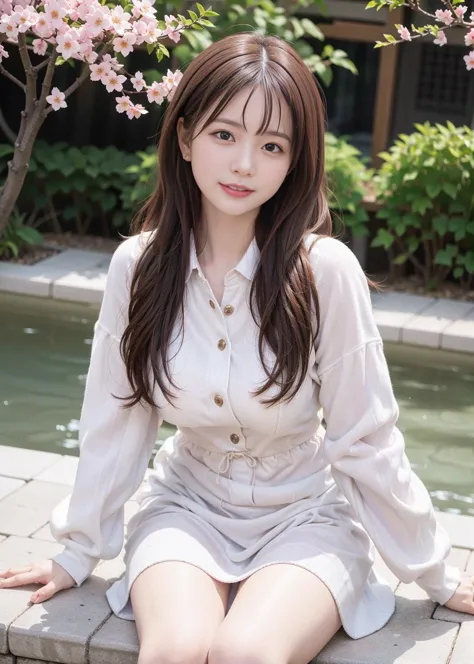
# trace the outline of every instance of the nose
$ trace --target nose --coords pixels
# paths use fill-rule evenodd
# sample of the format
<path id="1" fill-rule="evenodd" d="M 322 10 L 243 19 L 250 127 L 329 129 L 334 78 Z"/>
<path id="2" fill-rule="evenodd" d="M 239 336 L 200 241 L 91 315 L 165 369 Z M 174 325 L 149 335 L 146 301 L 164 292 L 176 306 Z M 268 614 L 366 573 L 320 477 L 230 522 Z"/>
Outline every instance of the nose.
<path id="1" fill-rule="evenodd" d="M 237 173 L 241 175 L 245 175 L 249 176 L 254 175 L 255 171 L 255 162 L 253 152 L 251 146 L 245 147 L 242 146 L 241 149 L 237 150 L 234 157 L 231 167 L 232 173 Z"/>

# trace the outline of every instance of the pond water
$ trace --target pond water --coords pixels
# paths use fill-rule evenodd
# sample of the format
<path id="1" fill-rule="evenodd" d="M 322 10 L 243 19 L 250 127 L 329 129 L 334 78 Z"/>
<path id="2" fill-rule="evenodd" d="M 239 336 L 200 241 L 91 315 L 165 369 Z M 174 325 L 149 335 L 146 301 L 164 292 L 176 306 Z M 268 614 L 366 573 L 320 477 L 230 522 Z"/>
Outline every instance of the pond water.
<path id="1" fill-rule="evenodd" d="M 78 424 L 97 308 L 0 293 L 0 444 L 78 456 Z M 385 349 L 400 410 L 399 426 L 405 436 L 408 455 L 414 469 L 429 489 L 436 509 L 474 515 L 474 356 L 389 344 L 385 344 Z M 162 426 L 158 438 L 163 440 L 173 431 L 170 426 Z"/>

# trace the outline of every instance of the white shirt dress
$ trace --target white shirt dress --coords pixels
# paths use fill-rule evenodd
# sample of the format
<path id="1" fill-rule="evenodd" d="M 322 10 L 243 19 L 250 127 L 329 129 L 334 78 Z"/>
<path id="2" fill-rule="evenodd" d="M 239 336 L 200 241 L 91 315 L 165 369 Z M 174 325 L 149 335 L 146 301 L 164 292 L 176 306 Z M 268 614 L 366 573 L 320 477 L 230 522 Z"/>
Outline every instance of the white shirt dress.
<path id="1" fill-rule="evenodd" d="M 259 253 L 255 238 L 236 267 L 226 275 L 222 303 L 217 302 L 200 268 L 193 240 L 185 294 L 184 338 L 174 333 L 169 350 L 171 374 L 180 391 L 171 406 L 156 386 L 153 394 L 157 408 L 139 405 L 127 410 L 111 394 L 128 396 L 130 392 L 118 345 L 126 323 L 132 270 L 151 233 L 144 233 L 124 240 L 112 258 L 105 293 L 95 330 L 80 423 L 80 459 L 73 493 L 54 509 L 51 520 L 52 535 L 65 549 L 54 558 L 81 585 L 101 559 L 116 558 L 124 543 L 124 504 L 141 485 L 162 420 L 177 426 L 177 432 L 166 441 L 154 459 L 154 468 L 139 499 L 140 509 L 128 524 L 125 546 L 125 574 L 106 591 L 112 611 L 121 618 L 134 620 L 129 594 L 132 583 L 143 570 L 161 561 L 183 561 L 198 567 L 221 582 L 236 583 L 270 564 L 285 563 L 303 567 L 323 581 L 336 600 L 345 632 L 355 640 L 381 628 L 394 612 L 394 595 L 387 582 L 373 570 L 374 544 L 390 569 L 405 583 L 415 581 L 442 605 L 451 597 L 460 580 L 460 571 L 444 563 L 451 547 L 446 533 L 437 522 L 428 491 L 410 467 L 397 423 L 398 411 L 378 329 L 374 322 L 366 277 L 353 253 L 336 238 L 307 238 L 320 304 L 321 326 L 305 380 L 293 400 L 267 408 L 251 393 L 266 380 L 257 351 L 258 330 L 249 310 L 248 296 Z M 264 393 L 262 399 L 278 392 L 275 387 Z"/>

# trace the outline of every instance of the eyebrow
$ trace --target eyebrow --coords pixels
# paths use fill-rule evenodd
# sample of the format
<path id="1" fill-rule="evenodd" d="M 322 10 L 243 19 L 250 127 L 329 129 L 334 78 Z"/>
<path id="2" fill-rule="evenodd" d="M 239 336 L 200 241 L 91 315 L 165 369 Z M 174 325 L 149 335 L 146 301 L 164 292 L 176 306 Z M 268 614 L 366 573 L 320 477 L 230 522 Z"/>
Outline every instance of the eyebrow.
<path id="1" fill-rule="evenodd" d="M 217 118 L 214 122 L 218 122 L 231 125 L 240 128 L 244 128 L 242 124 L 233 120 L 221 118 Z M 285 139 L 291 143 L 291 138 L 287 134 L 283 132 L 273 131 L 267 131 L 264 133 L 268 135 L 277 136 Z"/>

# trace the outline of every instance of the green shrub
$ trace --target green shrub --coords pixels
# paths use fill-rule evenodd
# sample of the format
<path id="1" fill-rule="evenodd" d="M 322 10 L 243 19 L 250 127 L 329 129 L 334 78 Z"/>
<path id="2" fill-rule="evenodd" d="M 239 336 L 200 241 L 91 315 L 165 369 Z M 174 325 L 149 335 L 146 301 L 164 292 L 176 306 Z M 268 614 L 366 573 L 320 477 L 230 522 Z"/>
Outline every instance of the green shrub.
<path id="1" fill-rule="evenodd" d="M 11 216 L 0 239 L 0 258 L 6 257 L 7 258 L 13 257 L 18 258 L 26 248 L 43 244 L 43 237 L 37 230 L 25 224 L 25 219 L 26 215 L 21 214 L 16 210 Z"/>
<path id="2" fill-rule="evenodd" d="M 147 161 L 157 151 L 151 147 L 149 152 L 129 153 L 120 151 L 113 147 L 99 149 L 93 146 L 78 148 L 65 143 L 48 144 L 43 141 L 37 141 L 29 165 L 29 171 L 20 198 L 20 208 L 28 210 L 31 218 L 36 219 L 35 225 L 47 222 L 57 231 L 73 230 L 76 234 L 86 234 L 93 221 L 100 220 L 102 234 L 107 235 L 111 227 L 128 229 L 130 219 L 148 193 L 143 180 L 150 174 Z M 0 160 L 0 174 L 4 167 Z"/>
<path id="3" fill-rule="evenodd" d="M 382 206 L 378 216 L 386 220 L 385 226 L 379 229 L 372 245 L 394 250 L 396 256 L 393 261 L 397 264 L 411 263 L 418 274 L 422 277 L 427 288 L 435 288 L 450 275 L 468 288 L 474 281 L 474 133 L 469 127 L 456 127 L 449 121 L 446 126 L 425 124 L 416 126 L 417 131 L 409 135 L 401 134 L 388 152 L 380 154 L 384 161 L 376 179 L 377 197 Z"/>
<path id="4" fill-rule="evenodd" d="M 325 138 L 326 154 L 325 165 L 329 188 L 329 203 L 335 222 L 336 230 L 338 230 L 338 221 L 342 219 L 345 226 L 349 228 L 354 236 L 368 235 L 368 215 L 362 203 L 366 187 L 371 171 L 367 169 L 364 161 L 360 156 L 360 152 L 343 137 L 336 137 L 328 132 Z"/>

